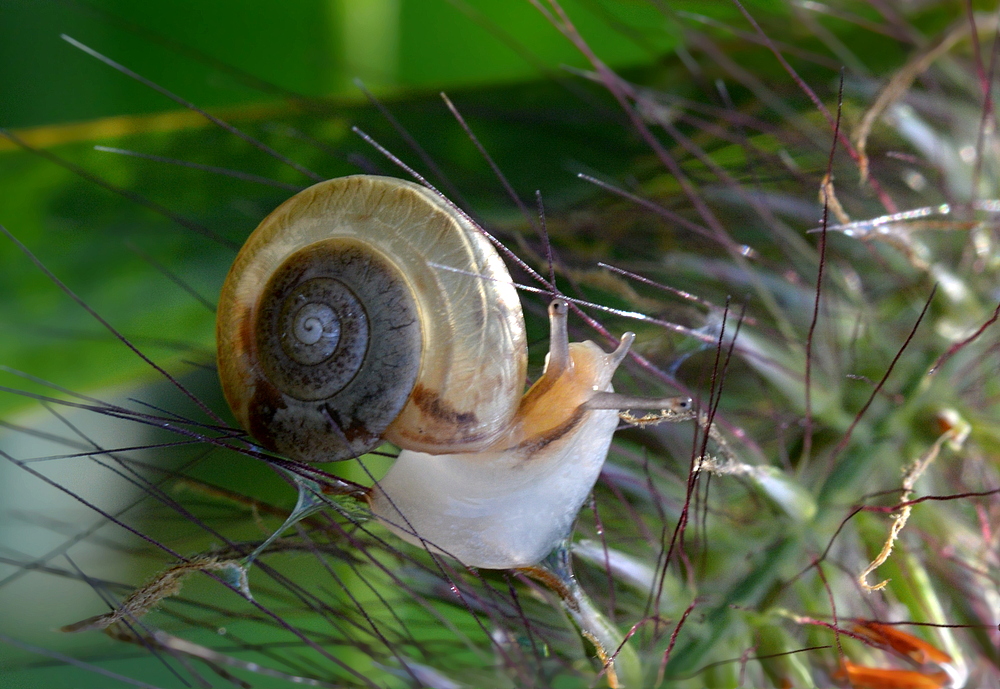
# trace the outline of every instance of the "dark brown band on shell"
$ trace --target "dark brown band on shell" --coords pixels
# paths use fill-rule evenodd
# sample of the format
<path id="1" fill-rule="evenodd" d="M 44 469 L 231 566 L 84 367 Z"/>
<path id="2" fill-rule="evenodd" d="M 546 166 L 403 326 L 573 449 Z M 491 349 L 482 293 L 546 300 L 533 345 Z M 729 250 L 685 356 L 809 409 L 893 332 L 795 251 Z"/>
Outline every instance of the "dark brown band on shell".
<path id="1" fill-rule="evenodd" d="M 251 434 L 270 449 L 312 463 L 356 456 L 378 445 L 382 434 L 407 402 L 419 374 L 422 345 L 419 312 L 406 279 L 388 258 L 370 246 L 351 238 L 338 238 L 313 243 L 289 256 L 271 277 L 255 308 L 255 347 L 260 373 L 248 412 Z"/>

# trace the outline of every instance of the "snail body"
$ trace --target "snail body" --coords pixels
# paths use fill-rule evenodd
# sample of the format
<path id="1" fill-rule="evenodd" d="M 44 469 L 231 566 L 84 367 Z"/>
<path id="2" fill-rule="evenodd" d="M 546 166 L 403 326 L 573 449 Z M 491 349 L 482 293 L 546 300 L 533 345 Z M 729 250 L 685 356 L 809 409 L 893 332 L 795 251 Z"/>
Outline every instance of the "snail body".
<path id="1" fill-rule="evenodd" d="M 611 378 L 626 353 L 631 339 L 626 339 L 616 351 L 607 354 L 592 342 L 568 344 L 565 339 L 566 304 L 558 299 L 550 307 L 554 341 L 544 374 L 523 397 L 510 430 L 491 447 L 472 455 L 461 453 L 434 455 L 404 449 L 386 476 L 373 489 L 370 499 L 371 511 L 383 519 L 403 539 L 449 555 L 466 564 L 487 568 L 508 568 L 539 563 L 569 532 L 580 508 L 598 478 L 619 420 L 617 409 L 588 409 L 585 404 L 597 392 L 612 393 Z"/>
<path id="2" fill-rule="evenodd" d="M 635 336 L 627 332 L 611 354 L 591 342 L 568 343 L 566 302 L 558 298 L 550 304 L 551 342 L 543 376 L 525 393 L 527 347 L 520 303 L 507 269 L 483 232 L 445 200 L 417 184 L 390 178 L 360 175 L 324 181 L 294 196 L 270 214 L 250 236 L 229 272 L 220 297 L 217 322 L 218 362 L 224 393 L 238 421 L 264 447 L 302 461 L 319 462 L 357 457 L 387 440 L 403 449 L 389 473 L 366 495 L 372 513 L 403 539 L 451 556 L 472 567 L 507 568 L 534 565 L 570 533 L 577 512 L 597 480 L 623 408 L 687 408 L 688 399 L 646 400 L 615 395 L 610 381 Z"/>

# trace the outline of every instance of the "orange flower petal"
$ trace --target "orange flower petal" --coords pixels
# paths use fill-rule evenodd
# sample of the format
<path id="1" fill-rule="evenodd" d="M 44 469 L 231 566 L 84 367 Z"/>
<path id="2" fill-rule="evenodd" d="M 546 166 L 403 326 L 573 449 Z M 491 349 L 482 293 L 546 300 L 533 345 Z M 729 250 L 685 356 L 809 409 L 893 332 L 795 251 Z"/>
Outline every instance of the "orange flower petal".
<path id="1" fill-rule="evenodd" d="M 865 621 L 859 620 L 855 627 L 855 631 L 875 641 L 906 655 L 918 663 L 935 663 L 941 665 L 952 663 L 952 659 L 949 655 L 927 642 L 892 625 L 887 625 L 873 621 Z"/>
<path id="2" fill-rule="evenodd" d="M 840 678 L 845 677 L 854 689 L 942 689 L 949 681 L 948 675 L 944 672 L 938 672 L 927 674 L 918 671 L 906 670 L 873 668 L 854 664 L 849 661 L 844 661 L 843 669 L 834 675 Z"/>

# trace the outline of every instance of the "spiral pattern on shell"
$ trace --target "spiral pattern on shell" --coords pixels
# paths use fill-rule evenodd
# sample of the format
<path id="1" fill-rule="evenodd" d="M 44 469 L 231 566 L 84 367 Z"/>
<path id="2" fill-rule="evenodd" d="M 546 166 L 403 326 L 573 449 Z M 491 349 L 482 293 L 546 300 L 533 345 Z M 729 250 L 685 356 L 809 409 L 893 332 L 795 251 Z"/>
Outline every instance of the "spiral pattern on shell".
<path id="1" fill-rule="evenodd" d="M 474 450 L 489 444 L 508 426 L 523 390 L 526 352 L 520 304 L 504 264 L 483 233 L 447 202 L 419 185 L 390 178 L 355 176 L 321 182 L 288 200 L 263 221 L 241 250 L 223 287 L 217 319 L 218 362 L 224 392 L 240 424 L 265 448 L 305 461 L 327 461 L 357 456 L 387 439 L 403 447 L 434 453 Z"/>

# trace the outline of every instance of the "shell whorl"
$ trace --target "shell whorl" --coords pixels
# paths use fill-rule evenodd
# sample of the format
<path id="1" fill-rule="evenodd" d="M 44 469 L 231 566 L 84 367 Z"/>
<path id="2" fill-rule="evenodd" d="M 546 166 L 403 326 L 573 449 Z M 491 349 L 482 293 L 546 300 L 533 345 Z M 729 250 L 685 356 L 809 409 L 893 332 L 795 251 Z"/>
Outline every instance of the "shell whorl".
<path id="1" fill-rule="evenodd" d="M 442 199 L 418 185 L 390 178 L 355 176 L 322 182 L 288 200 L 263 221 L 241 250 L 222 289 L 217 324 L 220 375 L 228 402 L 242 425 L 265 447 L 305 461 L 326 461 L 356 456 L 387 439 L 403 447 L 433 453 L 471 451 L 487 445 L 510 424 L 523 388 L 525 369 L 525 333 L 518 299 L 504 264 L 483 234 Z"/>

